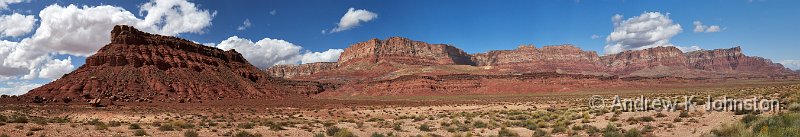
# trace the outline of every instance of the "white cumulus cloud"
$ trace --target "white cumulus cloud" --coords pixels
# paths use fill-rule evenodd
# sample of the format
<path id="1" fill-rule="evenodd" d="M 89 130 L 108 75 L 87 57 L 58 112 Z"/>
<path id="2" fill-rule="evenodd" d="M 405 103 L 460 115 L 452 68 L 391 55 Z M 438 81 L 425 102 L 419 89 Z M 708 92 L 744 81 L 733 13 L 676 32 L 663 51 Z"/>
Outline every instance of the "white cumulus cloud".
<path id="1" fill-rule="evenodd" d="M 340 20 L 336 27 L 327 32 L 332 33 L 339 32 L 351 29 L 360 25 L 361 22 L 368 22 L 374 19 L 378 16 L 377 14 L 363 9 L 359 9 L 349 8 L 348 10 L 343 16 Z"/>
<path id="2" fill-rule="evenodd" d="M 721 31 L 721 30 L 720 26 L 716 25 L 706 26 L 708 25 L 703 25 L 702 22 L 698 21 L 694 21 L 693 24 L 695 27 L 693 31 L 696 32 L 704 32 L 708 33 L 713 32 L 717 32 Z"/>
<path id="3" fill-rule="evenodd" d="M 800 70 L 800 60 L 784 60 L 777 62 L 781 64 L 785 67 L 793 70 Z"/>
<path id="4" fill-rule="evenodd" d="M 74 68 L 75 67 L 72 63 L 72 59 L 73 58 L 69 57 L 66 59 L 58 59 L 52 60 L 41 67 L 41 71 L 39 73 L 39 78 L 57 79 L 61 77 L 64 74 L 71 72 Z"/>
<path id="5" fill-rule="evenodd" d="M 670 43 L 670 39 L 682 31 L 680 24 L 674 23 L 669 17 L 668 12 L 666 15 L 659 12 L 645 12 L 640 15 L 623 20 L 623 16 L 618 14 L 611 17 L 615 30 L 606 37 L 607 44 L 604 49 L 606 54 L 612 54 L 622 52 L 628 50 L 638 50 L 662 46 L 676 46 Z M 694 45 L 693 47 L 677 47 L 683 51 L 687 52 L 701 49 Z"/>
<path id="6" fill-rule="evenodd" d="M 142 22 L 139 22 L 141 26 L 151 26 L 160 28 L 158 31 L 159 34 L 168 35 L 173 35 L 181 33 L 202 33 L 203 29 L 211 25 L 211 21 L 217 12 L 211 13 L 208 10 L 198 9 L 196 4 L 183 0 L 153 0 L 140 6 L 140 17 L 145 11 L 147 14 Z"/>
<path id="7" fill-rule="evenodd" d="M 245 19 L 245 20 L 241 26 L 237 27 L 237 30 L 244 30 L 250 27 L 251 27 L 252 24 L 251 23 L 249 20 L 250 19 Z"/>
<path id="8" fill-rule="evenodd" d="M 227 39 L 222 41 L 218 45 L 217 43 L 217 48 L 225 50 L 235 49 L 236 51 L 240 53 L 251 63 L 260 68 L 265 68 L 277 64 L 291 64 L 298 61 L 299 51 L 303 48 L 286 41 L 277 39 L 265 38 L 256 42 L 254 42 L 248 39 L 240 38 L 237 36 L 232 36 Z"/>
<path id="9" fill-rule="evenodd" d="M 592 39 L 596 39 L 600 38 L 600 36 L 595 34 L 594 34 L 589 37 Z"/>
<path id="10" fill-rule="evenodd" d="M 339 54 L 344 51 L 341 49 L 332 49 L 322 52 L 311 52 L 309 51 L 301 52 L 303 48 L 287 41 L 278 39 L 264 38 L 258 41 L 254 42 L 248 39 L 237 37 L 239 36 L 233 36 L 217 44 L 217 48 L 225 50 L 233 49 L 240 53 L 252 64 L 260 68 L 265 68 L 280 64 L 295 64 L 302 63 L 325 62 L 334 62 L 338 60 Z"/>
<path id="11" fill-rule="evenodd" d="M 37 21 L 34 15 L 23 15 L 18 13 L 14 13 L 10 15 L 0 15 L 0 37 L 18 37 L 27 34 L 32 31 L 35 23 Z"/>
<path id="12" fill-rule="evenodd" d="M 322 52 L 309 52 L 302 55 L 301 62 L 303 64 L 307 63 L 322 62 L 337 62 L 340 55 L 344 50 L 342 49 L 329 49 L 329 50 Z"/>
<path id="13" fill-rule="evenodd" d="M 28 92 L 29 90 L 42 86 L 42 84 L 33 83 L 23 82 L 7 82 L 6 85 L 10 86 L 8 87 L 4 87 L 0 88 L 0 95 L 21 95 Z"/>
<path id="14" fill-rule="evenodd" d="M 26 1 L 24 0 L 0 0 L 0 9 L 8 9 L 8 6 L 11 4 L 20 3 Z"/>

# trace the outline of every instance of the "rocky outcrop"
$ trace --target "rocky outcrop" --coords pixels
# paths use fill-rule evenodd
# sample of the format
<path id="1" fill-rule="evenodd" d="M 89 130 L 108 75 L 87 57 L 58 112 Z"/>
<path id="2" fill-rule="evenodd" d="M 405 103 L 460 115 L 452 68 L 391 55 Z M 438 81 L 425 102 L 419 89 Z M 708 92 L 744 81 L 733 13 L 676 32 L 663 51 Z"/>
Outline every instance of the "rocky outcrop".
<path id="1" fill-rule="evenodd" d="M 337 68 L 338 63 L 334 62 L 317 62 L 315 63 L 309 63 L 297 65 L 276 65 L 266 69 L 265 70 L 270 76 L 275 77 L 291 78 L 297 76 L 302 76 L 309 75 Z"/>
<path id="2" fill-rule="evenodd" d="M 600 57 L 593 51 L 584 51 L 577 47 L 569 45 L 545 46 L 541 48 L 537 48 L 531 44 L 527 46 L 521 46 L 514 50 L 501 50 L 491 51 L 484 53 L 473 54 L 472 57 L 473 61 L 479 66 L 494 66 L 511 68 L 523 71 L 553 72 L 559 70 L 577 72 L 603 70 L 603 66 L 600 62 Z"/>
<path id="3" fill-rule="evenodd" d="M 616 74 L 628 74 L 635 71 L 644 69 L 657 67 L 662 66 L 669 67 L 682 68 L 686 68 L 687 64 L 687 58 L 683 52 L 677 48 L 673 47 L 656 47 L 647 49 L 639 50 L 625 51 L 620 53 L 608 55 L 602 57 L 602 61 L 607 67 L 606 71 L 612 72 Z"/>
<path id="4" fill-rule="evenodd" d="M 773 63 L 771 60 L 758 57 L 745 56 L 741 51 L 741 47 L 733 47 L 735 48 L 725 49 L 705 50 L 690 52 L 686 54 L 688 59 L 687 63 L 691 68 L 696 69 L 710 71 L 734 71 L 754 73 L 765 74 L 769 75 L 772 74 L 784 74 L 792 71 L 777 63 Z"/>
<path id="5" fill-rule="evenodd" d="M 321 84 L 314 82 L 294 81 L 272 78 L 252 65 L 240 54 L 233 50 L 226 51 L 194 43 L 190 41 L 170 36 L 162 36 L 146 33 L 129 26 L 115 26 L 111 33 L 111 43 L 103 47 L 95 54 L 86 58 L 86 63 L 77 69 L 59 79 L 35 89 L 24 95 L 32 97 L 37 96 L 49 99 L 70 99 L 87 102 L 91 99 L 109 99 L 113 101 L 134 102 L 190 102 L 200 100 L 235 99 L 252 98 L 267 99 L 298 95 L 303 95 L 319 93 L 323 90 Z"/>
<path id="6" fill-rule="evenodd" d="M 347 67 L 352 65 L 361 63 L 372 64 L 384 61 L 385 62 L 390 62 L 413 65 L 452 65 L 456 64 L 465 65 L 475 65 L 470 58 L 470 55 L 459 49 L 449 45 L 441 44 L 430 44 L 423 42 L 410 40 L 406 38 L 398 37 L 392 37 L 385 40 L 374 39 L 364 42 L 353 44 L 342 53 L 338 61 L 340 67 Z"/>

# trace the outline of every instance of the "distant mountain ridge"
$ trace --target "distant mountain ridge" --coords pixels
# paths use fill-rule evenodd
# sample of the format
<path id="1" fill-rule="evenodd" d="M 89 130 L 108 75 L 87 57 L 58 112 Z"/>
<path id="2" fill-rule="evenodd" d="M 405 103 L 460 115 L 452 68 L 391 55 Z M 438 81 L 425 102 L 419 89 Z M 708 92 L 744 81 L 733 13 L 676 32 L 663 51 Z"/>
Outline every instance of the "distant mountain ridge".
<path id="1" fill-rule="evenodd" d="M 327 67 L 310 67 L 320 65 L 320 63 L 293 65 L 282 65 L 266 69 L 272 76 L 289 78 L 299 76 L 303 76 L 339 68 L 352 68 L 358 64 L 365 65 L 383 63 L 394 63 L 408 65 L 421 65 L 425 66 L 438 65 L 466 65 L 480 67 L 490 67 L 492 73 L 503 74 L 534 72 L 558 72 L 602 75 L 635 76 L 661 76 L 718 78 L 729 77 L 770 77 L 788 75 L 792 75 L 793 71 L 786 68 L 779 64 L 763 58 L 743 55 L 740 46 L 728 49 L 702 50 L 685 53 L 675 47 L 657 47 L 640 50 L 627 51 L 615 54 L 600 56 L 595 51 L 584 51 L 574 45 L 567 45 L 545 46 L 540 48 L 530 45 L 525 45 L 513 50 L 494 50 L 486 53 L 468 54 L 457 48 L 450 45 L 440 44 L 431 44 L 400 37 L 391 37 L 385 40 L 374 39 L 354 44 L 344 50 L 335 66 L 331 63 L 325 63 Z"/>

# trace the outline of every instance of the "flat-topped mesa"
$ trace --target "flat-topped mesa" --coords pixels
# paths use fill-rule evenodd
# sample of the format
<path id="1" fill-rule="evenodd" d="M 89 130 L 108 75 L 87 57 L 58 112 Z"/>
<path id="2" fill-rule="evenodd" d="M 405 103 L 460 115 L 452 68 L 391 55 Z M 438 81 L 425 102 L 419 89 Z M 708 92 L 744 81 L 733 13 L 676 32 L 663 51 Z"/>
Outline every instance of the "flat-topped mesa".
<path id="1" fill-rule="evenodd" d="M 266 69 L 265 70 L 270 76 L 275 77 L 292 78 L 292 77 L 309 75 L 325 71 L 330 70 L 336 69 L 338 65 L 336 62 L 318 62 L 314 63 L 309 63 L 297 65 L 276 65 Z"/>
<path id="2" fill-rule="evenodd" d="M 747 56 L 741 52 L 741 47 L 737 47 L 726 49 L 703 50 L 686 53 L 688 59 L 687 63 L 691 68 L 709 71 L 737 71 L 753 73 L 770 74 L 784 74 L 792 72 L 780 64 L 771 62 L 771 60 L 753 56 Z"/>
<path id="3" fill-rule="evenodd" d="M 141 31 L 131 26 L 123 25 L 116 25 L 111 31 L 111 43 L 108 45 L 123 45 L 122 47 L 118 46 L 105 46 L 98 51 L 98 53 L 105 52 L 130 52 L 121 50 L 137 49 L 140 51 L 155 48 L 169 48 L 186 52 L 197 53 L 206 56 L 218 58 L 224 60 L 249 64 L 242 55 L 232 49 L 228 51 L 224 51 L 220 49 L 199 44 L 177 37 L 156 35 Z M 108 57 L 106 58 L 87 59 L 86 63 L 93 66 L 108 63 L 112 63 L 112 65 L 126 65 L 124 64 L 113 64 L 113 62 L 106 62 L 106 59 L 114 60 L 114 58 L 120 58 L 118 57 Z M 164 53 L 164 51 L 154 50 L 153 52 L 162 52 L 158 55 L 168 55 L 172 53 Z M 136 59 L 127 58 L 131 61 L 126 63 L 138 63 Z"/>
<path id="4" fill-rule="evenodd" d="M 599 63 L 600 58 L 595 51 L 584 51 L 577 47 L 572 45 L 565 44 L 563 45 L 545 46 L 541 48 L 537 48 L 532 45 L 523 45 L 513 50 L 497 50 L 484 53 L 473 54 L 472 58 L 478 66 L 486 66 L 517 67 L 518 69 L 542 71 L 568 70 L 577 72 L 602 70 L 602 64 Z"/>
<path id="5" fill-rule="evenodd" d="M 602 61 L 608 68 L 608 70 L 619 74 L 626 74 L 634 71 L 660 66 L 675 67 L 682 68 L 686 68 L 687 64 L 687 58 L 683 52 L 679 49 L 675 47 L 656 47 L 640 50 L 633 50 L 625 51 L 620 53 L 607 55 L 602 57 Z"/>
<path id="6" fill-rule="evenodd" d="M 354 44 L 347 48 L 345 50 L 341 55 L 338 62 L 340 67 L 346 67 L 354 64 L 367 63 L 372 64 L 384 61 L 412 65 L 471 65 L 475 64 L 470 59 L 470 55 L 455 47 L 444 44 L 429 44 L 424 42 L 411 40 L 406 38 L 398 37 L 391 37 L 385 40 L 373 39 L 363 42 Z"/>

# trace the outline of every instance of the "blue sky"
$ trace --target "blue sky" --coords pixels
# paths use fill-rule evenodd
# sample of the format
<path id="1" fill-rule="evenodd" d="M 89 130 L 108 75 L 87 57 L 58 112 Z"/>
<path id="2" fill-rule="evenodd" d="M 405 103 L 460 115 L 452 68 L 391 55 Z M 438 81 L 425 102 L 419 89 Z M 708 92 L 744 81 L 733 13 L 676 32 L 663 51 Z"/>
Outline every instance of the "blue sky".
<path id="1" fill-rule="evenodd" d="M 211 18 L 205 26 L 177 32 L 172 34 L 200 43 L 213 43 L 220 48 L 240 48 L 246 46 L 259 45 L 258 41 L 267 38 L 272 42 L 300 49 L 298 53 L 279 57 L 275 60 L 285 60 L 289 56 L 302 56 L 308 53 L 324 52 L 330 49 L 343 49 L 352 44 L 374 38 L 384 39 L 391 36 L 399 36 L 426 42 L 451 44 L 470 53 L 478 53 L 492 50 L 513 49 L 522 44 L 534 44 L 540 47 L 546 45 L 573 44 L 585 50 L 597 51 L 602 56 L 607 45 L 612 45 L 617 42 L 605 40 L 616 29 L 612 17 L 620 14 L 624 20 L 643 15 L 647 12 L 654 12 L 672 21 L 671 25 L 680 25 L 680 32 L 666 38 L 670 45 L 685 47 L 696 46 L 703 49 L 714 49 L 741 46 L 746 54 L 768 58 L 774 61 L 799 64 L 800 39 L 800 17 L 800 1 L 788 0 L 709 0 L 705 1 L 685 0 L 678 1 L 596 0 L 489 1 L 467 0 L 462 1 L 396 0 L 383 0 L 377 1 L 355 0 L 336 1 L 324 0 L 207 1 L 190 1 L 198 11 L 206 11 Z M 60 8 L 74 3 L 79 9 L 107 5 L 121 8 L 134 14 L 135 18 L 143 19 L 148 13 L 140 14 L 142 4 L 155 1 L 46 1 L 33 0 L 29 2 L 11 3 L 0 14 L 20 14 L 34 17 L 36 21 L 31 31 L 22 35 L 0 37 L 3 40 L 22 43 L 23 39 L 34 37 L 44 20 L 39 14 L 47 7 L 57 3 Z M 368 11 L 378 17 L 357 22 L 357 26 L 340 32 L 330 33 L 350 8 Z M 4 81 L 0 79 L 0 88 L 14 88 L 14 86 L 47 83 L 53 79 L 46 77 L 25 78 L 20 74 L 5 74 Z M 68 60 L 74 69 L 83 64 L 86 54 L 51 51 L 46 49 L 64 49 L 52 46 L 57 48 L 41 48 L 49 54 L 40 54 L 52 60 Z M 717 26 L 721 30 L 710 32 L 694 32 L 696 20 L 707 26 Z M 166 28 L 157 26 L 149 32 L 167 33 Z M 251 26 L 238 30 L 245 20 L 249 20 Z M 49 62 L 43 62 L 28 68 L 37 68 Z M 226 41 L 240 45 L 218 45 Z M 103 44 L 89 43 L 96 45 L 88 49 L 99 48 Z M 263 65 L 276 64 L 273 60 Z M 270 56 L 252 55 L 252 58 Z M 300 57 L 290 63 L 299 63 Z M 262 52 L 254 52 L 249 54 L 265 54 Z M 323 29 L 329 33 L 320 33 Z"/>

